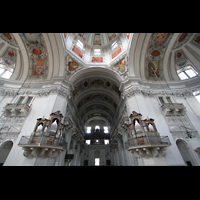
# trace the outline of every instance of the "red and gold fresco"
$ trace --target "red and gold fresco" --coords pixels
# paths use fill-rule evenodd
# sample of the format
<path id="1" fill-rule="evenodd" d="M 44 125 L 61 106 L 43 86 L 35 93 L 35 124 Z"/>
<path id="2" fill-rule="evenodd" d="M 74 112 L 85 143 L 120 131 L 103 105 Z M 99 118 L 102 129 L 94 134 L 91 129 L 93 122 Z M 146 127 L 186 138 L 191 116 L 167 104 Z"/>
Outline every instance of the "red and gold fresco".
<path id="1" fill-rule="evenodd" d="M 82 58 L 83 56 L 83 54 L 75 45 L 72 50 L 79 56 Z"/>
<path id="2" fill-rule="evenodd" d="M 112 59 L 118 55 L 118 54 L 122 52 L 122 50 L 120 46 L 119 48 L 112 53 Z"/>
<path id="3" fill-rule="evenodd" d="M 34 59 L 33 62 L 33 69 L 32 76 L 43 76 L 44 74 L 45 69 L 44 71 L 45 60 L 43 59 Z"/>
<path id="4" fill-rule="evenodd" d="M 130 33 L 127 33 L 127 37 L 129 40 L 130 36 Z"/>
<path id="5" fill-rule="evenodd" d="M 12 37 L 10 33 L 3 33 L 10 41 L 12 38 Z"/>
<path id="6" fill-rule="evenodd" d="M 14 57 L 14 51 L 13 50 L 9 50 L 8 54 L 10 57 Z"/>
<path id="7" fill-rule="evenodd" d="M 80 67 L 80 65 L 75 62 L 75 61 L 68 57 L 68 71 L 70 71 L 71 72 Z"/>
<path id="8" fill-rule="evenodd" d="M 124 72 L 126 69 L 126 65 L 125 67 L 126 61 L 125 57 L 124 59 L 123 59 L 118 63 L 116 63 L 118 64 L 113 67 L 115 68 L 121 72 Z"/>
<path id="9" fill-rule="evenodd" d="M 92 57 L 92 62 L 103 62 L 103 57 Z"/>
<path id="10" fill-rule="evenodd" d="M 169 33 L 157 33 L 155 40 L 155 45 L 158 46 L 162 46 L 167 39 Z"/>
<path id="11" fill-rule="evenodd" d="M 32 50 L 32 53 L 36 55 L 41 55 L 42 53 L 42 51 L 40 49 L 36 48 Z"/>

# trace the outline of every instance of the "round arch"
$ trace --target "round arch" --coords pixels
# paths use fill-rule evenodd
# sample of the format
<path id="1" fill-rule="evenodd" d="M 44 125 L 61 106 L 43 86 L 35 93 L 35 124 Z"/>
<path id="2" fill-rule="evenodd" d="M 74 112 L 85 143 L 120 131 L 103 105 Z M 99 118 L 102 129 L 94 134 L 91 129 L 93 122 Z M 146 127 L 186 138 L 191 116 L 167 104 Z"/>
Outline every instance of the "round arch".
<path id="1" fill-rule="evenodd" d="M 11 140 L 7 140 L 3 142 L 0 147 L 0 166 L 2 166 L 5 162 L 13 146 L 13 141 Z"/>
<path id="2" fill-rule="evenodd" d="M 185 140 L 181 139 L 177 139 L 176 142 L 176 144 L 178 148 L 185 163 L 189 166 L 195 166 L 199 164 L 197 163 L 195 158 L 189 145 Z"/>

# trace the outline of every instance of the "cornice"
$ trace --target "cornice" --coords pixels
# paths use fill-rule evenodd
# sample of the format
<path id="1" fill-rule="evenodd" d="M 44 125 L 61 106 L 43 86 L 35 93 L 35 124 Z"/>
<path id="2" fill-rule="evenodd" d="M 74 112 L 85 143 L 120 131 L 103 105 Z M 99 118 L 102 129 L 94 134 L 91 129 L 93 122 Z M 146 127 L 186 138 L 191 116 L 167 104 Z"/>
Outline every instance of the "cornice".
<path id="1" fill-rule="evenodd" d="M 144 96 L 153 97 L 159 95 L 163 95 L 161 96 L 168 95 L 172 95 L 178 97 L 187 97 L 194 96 L 193 94 L 194 90 L 187 89 L 177 90 L 168 90 L 170 89 L 162 90 L 160 89 L 158 85 L 158 88 L 154 87 L 153 89 L 151 88 L 134 87 L 132 87 L 128 89 L 122 93 L 123 98 L 129 98 L 137 94 L 142 94 Z"/>

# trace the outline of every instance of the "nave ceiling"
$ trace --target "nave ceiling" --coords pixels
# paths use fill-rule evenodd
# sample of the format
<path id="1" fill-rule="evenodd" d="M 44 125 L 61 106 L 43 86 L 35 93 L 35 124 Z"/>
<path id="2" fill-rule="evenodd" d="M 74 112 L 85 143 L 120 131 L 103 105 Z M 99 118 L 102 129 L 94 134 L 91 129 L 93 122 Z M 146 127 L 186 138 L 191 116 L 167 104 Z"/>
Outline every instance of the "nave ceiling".
<path id="1" fill-rule="evenodd" d="M 68 92 L 70 99 L 73 103 L 83 124 L 87 124 L 90 120 L 102 120 L 107 124 L 111 125 L 122 102 L 124 92 L 133 85 L 140 86 L 148 88 L 152 85 L 166 85 L 170 88 L 184 89 L 189 87 L 192 90 L 199 88 L 199 76 L 185 80 L 180 80 L 177 71 L 183 71 L 189 65 L 193 67 L 198 74 L 200 70 L 200 33 L 93 33 L 31 33 L 0 33 L 0 62 L 7 69 L 12 71 L 13 73 L 10 79 L 0 79 L 0 85 L 7 89 L 11 87 L 19 88 L 26 80 L 25 84 L 30 83 L 38 89 L 44 90 L 54 85 L 61 84 Z"/>

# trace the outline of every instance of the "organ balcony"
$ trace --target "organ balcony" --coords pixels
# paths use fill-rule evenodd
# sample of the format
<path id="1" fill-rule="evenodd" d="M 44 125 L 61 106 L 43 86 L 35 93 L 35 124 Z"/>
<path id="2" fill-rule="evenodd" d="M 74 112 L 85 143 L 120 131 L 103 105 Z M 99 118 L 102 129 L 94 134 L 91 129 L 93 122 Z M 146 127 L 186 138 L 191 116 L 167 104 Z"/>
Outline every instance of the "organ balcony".
<path id="1" fill-rule="evenodd" d="M 22 136 L 18 144 L 18 146 L 23 147 L 24 152 L 23 155 L 27 157 L 30 155 L 34 157 L 39 156 L 52 157 L 56 157 L 60 153 L 65 150 L 67 150 L 67 143 L 65 140 L 64 131 L 65 125 L 62 124 L 61 121 L 63 117 L 59 110 L 57 112 L 50 114 L 50 119 L 42 118 L 37 119 L 37 122 L 34 130 L 30 136 Z"/>
<path id="2" fill-rule="evenodd" d="M 144 120 L 143 121 L 141 117 L 142 115 L 141 114 L 134 111 L 133 111 L 129 118 L 131 119 L 131 125 L 130 123 L 128 127 L 129 129 L 129 139 L 125 142 L 125 146 L 126 150 L 131 152 L 136 157 L 146 157 L 146 158 L 150 157 L 165 156 L 165 148 L 170 146 L 171 144 L 170 140 L 169 140 L 168 136 L 160 136 L 155 125 L 154 120 L 155 119 L 148 118 Z"/>
<path id="3" fill-rule="evenodd" d="M 23 103 L 17 104 L 19 103 L 8 103 L 3 109 L 3 115 L 6 117 L 17 117 L 15 116 L 22 117 L 26 117 L 28 114 L 30 110 L 30 105 Z"/>
<path id="4" fill-rule="evenodd" d="M 182 103 L 163 103 L 161 107 L 162 108 L 162 112 L 163 112 L 165 116 L 168 115 L 174 115 L 172 116 L 177 115 L 185 115 L 186 111 L 186 109 Z"/>

